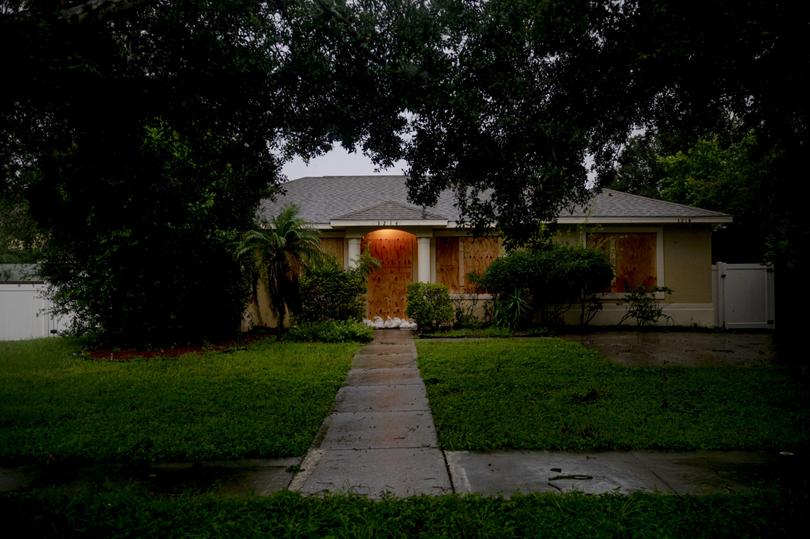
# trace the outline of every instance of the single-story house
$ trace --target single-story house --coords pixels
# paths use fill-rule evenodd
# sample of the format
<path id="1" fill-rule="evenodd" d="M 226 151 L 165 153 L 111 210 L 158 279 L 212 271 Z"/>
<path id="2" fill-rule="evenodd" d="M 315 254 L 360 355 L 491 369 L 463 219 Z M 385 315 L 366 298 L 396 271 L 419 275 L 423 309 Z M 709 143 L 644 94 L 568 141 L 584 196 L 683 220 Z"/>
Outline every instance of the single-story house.
<path id="1" fill-rule="evenodd" d="M 363 250 L 368 249 L 382 264 L 369 278 L 367 300 L 369 317 L 405 317 L 406 285 L 415 281 L 443 283 L 457 299 L 471 296 L 473 289 L 466 276 L 473 272 L 483 272 L 495 258 L 504 253 L 499 236 L 475 237 L 459 224 L 459 214 L 452 191 L 443 192 L 433 207 L 418 207 L 408 202 L 405 176 L 327 176 L 302 178 L 285 183 L 285 193 L 275 200 L 263 202 L 260 212 L 269 220 L 289 204 L 296 204 L 302 218 L 320 231 L 323 250 L 334 256 L 343 267 L 350 267 Z M 602 298 L 604 307 L 593 324 L 615 324 L 626 310 L 619 300 L 626 290 L 640 285 L 668 287 L 674 292 L 660 298 L 675 325 L 713 326 L 715 320 L 712 293 L 711 241 L 713 226 L 731 222 L 731 215 L 605 189 L 593 198 L 587 207 L 577 208 L 559 215 L 557 241 L 596 247 L 608 253 L 616 273 L 611 289 Z M 272 318 L 262 309 L 265 321 Z"/>

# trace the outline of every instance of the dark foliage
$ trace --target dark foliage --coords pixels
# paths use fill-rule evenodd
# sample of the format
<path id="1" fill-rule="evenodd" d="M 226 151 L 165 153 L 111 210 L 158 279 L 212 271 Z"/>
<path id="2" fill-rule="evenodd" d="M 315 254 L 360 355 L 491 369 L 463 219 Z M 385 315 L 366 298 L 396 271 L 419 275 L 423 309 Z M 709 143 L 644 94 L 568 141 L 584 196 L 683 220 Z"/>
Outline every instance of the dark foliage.
<path id="1" fill-rule="evenodd" d="M 441 284 L 416 282 L 409 285 L 407 291 L 407 301 L 406 314 L 417 323 L 419 331 L 428 333 L 436 330 L 441 326 L 451 326 L 454 318 L 454 307 L 449 295 L 448 288 Z"/>
<path id="2" fill-rule="evenodd" d="M 323 320 L 315 322 L 307 322 L 294 326 L 290 329 L 289 336 L 292 340 L 310 342 L 338 343 L 355 342 L 371 342 L 374 337 L 374 329 L 357 320 Z"/>
<path id="3" fill-rule="evenodd" d="M 608 288 L 613 277 L 613 269 L 603 253 L 590 249 L 551 244 L 544 248 L 531 250 L 517 250 L 495 260 L 483 276 L 478 277 L 480 287 L 496 295 L 496 323 L 510 327 L 521 327 L 531 322 L 535 316 L 539 316 L 542 323 L 556 325 L 561 323 L 561 316 L 572 304 L 582 302 L 583 307 L 595 293 L 601 292 Z"/>
<path id="4" fill-rule="evenodd" d="M 302 303 L 302 308 L 296 319 L 305 322 L 310 322 L 330 320 L 361 320 L 364 314 L 365 306 L 364 296 L 367 287 L 365 274 L 356 270 L 343 270 L 332 264 L 326 264 L 321 266 L 310 269 L 300 280 Z"/>

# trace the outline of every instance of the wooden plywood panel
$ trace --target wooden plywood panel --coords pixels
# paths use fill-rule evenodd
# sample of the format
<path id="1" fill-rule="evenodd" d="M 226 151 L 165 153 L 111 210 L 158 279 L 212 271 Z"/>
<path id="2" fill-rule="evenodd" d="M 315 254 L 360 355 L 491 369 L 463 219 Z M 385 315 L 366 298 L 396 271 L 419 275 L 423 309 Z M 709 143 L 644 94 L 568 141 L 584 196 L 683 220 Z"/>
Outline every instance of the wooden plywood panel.
<path id="1" fill-rule="evenodd" d="M 320 238 L 320 248 L 323 253 L 334 258 L 338 265 L 338 266 L 342 268 L 344 264 L 344 238 Z"/>
<path id="2" fill-rule="evenodd" d="M 466 278 L 471 273 L 483 274 L 497 257 L 501 256 L 502 247 L 500 238 L 496 237 L 463 237 L 460 243 L 463 264 L 464 290 L 471 292 L 475 291 L 475 286 Z"/>
<path id="3" fill-rule="evenodd" d="M 437 281 L 442 284 L 446 285 L 451 292 L 457 292 L 460 290 L 459 277 L 460 273 L 459 260 L 459 237 L 438 237 L 436 240 L 436 271 Z"/>
<path id="4" fill-rule="evenodd" d="M 416 237 L 405 232 L 390 230 L 371 232 L 363 238 L 363 249 L 368 248 L 372 256 L 380 261 L 381 265 L 369 275 L 367 296 L 368 302 L 368 315 L 371 319 L 376 316 L 407 318 L 405 311 L 406 305 L 407 287 L 413 280 L 416 256 Z"/>
<path id="5" fill-rule="evenodd" d="M 622 293 L 640 286 L 650 289 L 657 286 L 657 277 L 656 256 L 657 236 L 655 232 L 643 233 L 594 233 L 588 234 L 588 245 L 605 253 L 608 257 L 615 271 L 614 281 L 611 286 L 610 292 Z"/>

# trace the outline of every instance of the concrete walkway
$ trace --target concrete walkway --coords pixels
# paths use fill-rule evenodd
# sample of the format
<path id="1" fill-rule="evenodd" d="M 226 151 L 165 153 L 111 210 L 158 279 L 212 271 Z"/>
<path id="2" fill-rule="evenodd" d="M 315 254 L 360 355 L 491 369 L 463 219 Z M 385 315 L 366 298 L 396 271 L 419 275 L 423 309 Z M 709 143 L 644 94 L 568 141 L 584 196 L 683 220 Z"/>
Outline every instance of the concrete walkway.
<path id="1" fill-rule="evenodd" d="M 416 349 L 411 332 L 399 330 L 377 330 L 374 341 L 362 349 L 355 357 L 345 384 L 338 393 L 334 410 L 325 421 L 318 439 L 301 464 L 301 470 L 292 481 L 289 489 L 307 494 L 352 492 L 375 498 L 387 493 L 397 496 L 434 495 L 453 492 L 443 452 L 438 448 L 435 426 L 428 404 L 425 387 L 416 364 Z"/>

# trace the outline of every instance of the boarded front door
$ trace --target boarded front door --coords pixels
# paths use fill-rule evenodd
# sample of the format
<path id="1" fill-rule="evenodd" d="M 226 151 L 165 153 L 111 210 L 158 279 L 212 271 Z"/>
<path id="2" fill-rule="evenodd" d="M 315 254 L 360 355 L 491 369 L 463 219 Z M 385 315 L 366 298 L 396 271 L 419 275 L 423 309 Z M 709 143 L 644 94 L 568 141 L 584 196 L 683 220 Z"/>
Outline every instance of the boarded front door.
<path id="1" fill-rule="evenodd" d="M 373 271 L 369 277 L 368 286 L 368 318 L 379 316 L 383 318 L 390 317 L 408 318 L 405 313 L 406 303 L 407 287 L 414 279 L 416 252 L 416 237 L 410 233 L 394 230 L 380 230 L 368 234 L 363 238 L 364 248 L 368 247 L 371 255 L 381 262 L 381 267 Z"/>

